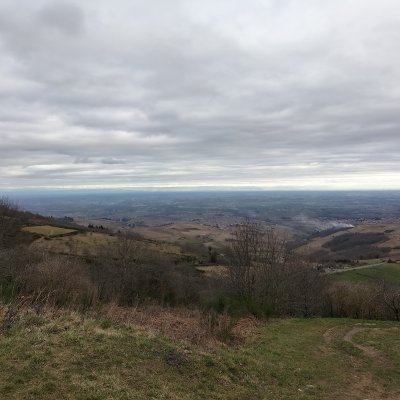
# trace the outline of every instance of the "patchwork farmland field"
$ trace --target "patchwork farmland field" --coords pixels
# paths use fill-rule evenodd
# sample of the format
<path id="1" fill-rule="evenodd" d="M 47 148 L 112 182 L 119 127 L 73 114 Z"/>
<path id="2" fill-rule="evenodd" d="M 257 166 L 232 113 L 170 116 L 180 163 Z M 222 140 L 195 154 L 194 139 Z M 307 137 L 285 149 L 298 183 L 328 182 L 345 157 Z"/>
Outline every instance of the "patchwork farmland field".
<path id="1" fill-rule="evenodd" d="M 34 226 L 26 227 L 22 228 L 22 230 L 28 232 L 48 237 L 53 237 L 70 234 L 77 232 L 77 230 L 64 228 L 48 225 L 40 225 L 38 226 Z"/>
<path id="2" fill-rule="evenodd" d="M 300 248 L 301 252 L 309 254 L 318 254 L 323 257 L 332 259 L 351 258 L 349 259 L 384 257 L 396 260 L 400 260 L 400 223 L 373 223 L 369 222 L 360 224 L 352 228 L 332 233 L 325 236 L 316 237 L 311 240 Z"/>
<path id="3" fill-rule="evenodd" d="M 82 256 L 96 256 L 100 254 L 110 246 L 117 244 L 119 239 L 116 235 L 94 232 L 81 232 L 76 230 L 60 228 L 51 226 L 35 226 L 23 229 L 33 233 L 39 234 L 42 236 L 34 241 L 31 245 L 32 250 L 47 251 L 53 253 L 66 254 Z M 147 250 L 162 254 L 169 254 L 175 256 L 181 256 L 182 252 L 178 246 L 168 243 L 152 240 L 136 240 L 132 239 L 132 241 L 142 244 Z"/>

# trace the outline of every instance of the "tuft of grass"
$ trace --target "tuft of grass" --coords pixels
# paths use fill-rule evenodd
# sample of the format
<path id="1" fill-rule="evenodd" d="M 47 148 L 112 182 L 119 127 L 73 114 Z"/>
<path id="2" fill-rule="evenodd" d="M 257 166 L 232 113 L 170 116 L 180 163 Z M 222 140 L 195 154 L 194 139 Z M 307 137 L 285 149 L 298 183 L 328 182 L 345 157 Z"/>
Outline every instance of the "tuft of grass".
<path id="1" fill-rule="evenodd" d="M 99 321 L 99 324 L 102 329 L 107 329 L 111 327 L 112 325 L 112 321 L 108 319 L 104 319 Z"/>

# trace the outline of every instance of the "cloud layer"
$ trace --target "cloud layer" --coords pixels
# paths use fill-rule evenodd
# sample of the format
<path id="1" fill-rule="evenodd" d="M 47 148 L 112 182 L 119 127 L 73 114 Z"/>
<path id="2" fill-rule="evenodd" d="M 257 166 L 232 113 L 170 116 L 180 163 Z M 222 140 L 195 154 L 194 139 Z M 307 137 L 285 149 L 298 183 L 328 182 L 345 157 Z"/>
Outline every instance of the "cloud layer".
<path id="1" fill-rule="evenodd" d="M 3 0 L 0 5 L 0 188 L 15 187 L 238 186 L 333 188 L 400 188 L 400 51 L 400 3 L 396 0 L 338 0 L 334 2 L 282 0 L 177 0 L 53 1 Z"/>

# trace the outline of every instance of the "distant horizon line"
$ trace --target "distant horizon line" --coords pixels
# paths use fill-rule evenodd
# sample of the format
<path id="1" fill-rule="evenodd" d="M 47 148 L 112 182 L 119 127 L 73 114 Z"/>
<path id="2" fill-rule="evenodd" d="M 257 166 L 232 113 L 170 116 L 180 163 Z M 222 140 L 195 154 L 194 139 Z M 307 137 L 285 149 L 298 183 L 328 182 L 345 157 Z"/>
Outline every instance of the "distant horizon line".
<path id="1" fill-rule="evenodd" d="M 400 188 L 340 188 L 318 187 L 272 187 L 250 186 L 194 186 L 154 186 L 132 187 L 47 187 L 14 187 L 0 188 L 0 193 L 33 192 L 88 192 L 92 191 L 101 192 L 129 191 L 136 192 L 143 191 L 154 192 L 161 191 L 168 192 L 177 191 L 181 192 L 200 191 L 221 192 L 225 191 L 240 192 L 249 191 L 272 192 L 284 191 L 287 192 L 310 192 L 314 191 L 323 192 L 363 192 L 368 191 L 379 192 L 400 191 Z"/>

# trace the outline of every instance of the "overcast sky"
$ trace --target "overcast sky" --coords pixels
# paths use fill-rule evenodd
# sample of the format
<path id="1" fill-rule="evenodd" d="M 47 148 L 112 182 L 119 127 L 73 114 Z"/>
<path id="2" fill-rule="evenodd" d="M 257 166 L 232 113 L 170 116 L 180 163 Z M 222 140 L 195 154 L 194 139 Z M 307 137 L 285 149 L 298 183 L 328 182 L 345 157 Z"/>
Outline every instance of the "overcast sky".
<path id="1" fill-rule="evenodd" d="M 129 187 L 174 186 L 242 186 L 312 188 L 400 188 L 400 0 L 100 0 L 60 1 L 52 0 L 0 0 L 0 187 Z"/>

